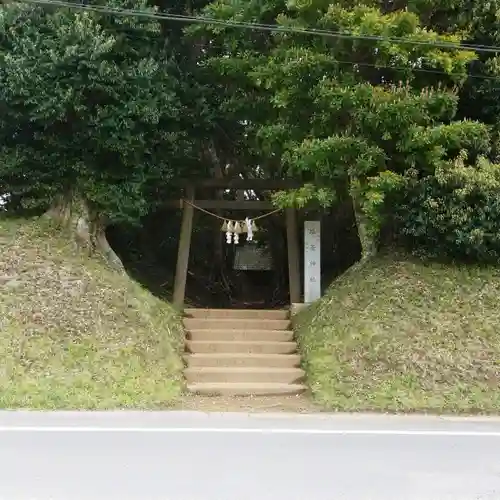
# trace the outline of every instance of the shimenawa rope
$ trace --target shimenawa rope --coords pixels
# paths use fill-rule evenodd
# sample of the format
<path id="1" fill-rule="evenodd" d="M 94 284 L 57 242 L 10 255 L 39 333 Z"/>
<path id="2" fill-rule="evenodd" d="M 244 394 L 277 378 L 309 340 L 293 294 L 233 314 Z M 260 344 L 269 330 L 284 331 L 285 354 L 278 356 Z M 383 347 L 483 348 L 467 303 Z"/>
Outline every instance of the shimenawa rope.
<path id="1" fill-rule="evenodd" d="M 183 202 L 204 213 L 211 216 L 223 221 L 235 223 L 241 221 L 238 219 L 230 219 L 226 217 L 219 216 L 219 215 L 202 208 L 193 203 L 188 200 L 184 199 Z M 268 212 L 259 216 L 252 218 L 253 221 L 260 220 L 267 217 L 275 214 L 283 210 L 279 208 L 269 212 Z"/>

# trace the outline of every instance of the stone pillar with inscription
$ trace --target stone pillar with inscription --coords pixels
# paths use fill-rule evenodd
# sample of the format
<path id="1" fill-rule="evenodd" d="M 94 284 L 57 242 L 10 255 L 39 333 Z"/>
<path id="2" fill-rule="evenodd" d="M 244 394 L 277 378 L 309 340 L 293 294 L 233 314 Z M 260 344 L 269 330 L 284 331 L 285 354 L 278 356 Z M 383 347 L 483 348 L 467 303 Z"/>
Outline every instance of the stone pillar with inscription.
<path id="1" fill-rule="evenodd" d="M 321 225 L 320 221 L 304 221 L 304 302 L 308 304 L 317 300 L 321 297 Z"/>

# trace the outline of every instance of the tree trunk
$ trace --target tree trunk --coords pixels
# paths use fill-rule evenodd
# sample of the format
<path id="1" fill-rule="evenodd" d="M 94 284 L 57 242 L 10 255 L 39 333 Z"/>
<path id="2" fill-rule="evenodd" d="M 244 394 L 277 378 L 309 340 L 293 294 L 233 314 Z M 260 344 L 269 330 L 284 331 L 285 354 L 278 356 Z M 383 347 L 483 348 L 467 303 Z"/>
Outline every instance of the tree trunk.
<path id="1" fill-rule="evenodd" d="M 87 201 L 79 197 L 68 195 L 58 197 L 50 208 L 43 216 L 53 221 L 62 229 L 66 231 L 71 235 L 78 246 L 85 249 L 91 255 L 100 256 L 114 269 L 120 272 L 124 272 L 124 267 L 121 260 L 111 247 L 106 236 L 106 219 L 102 216 L 91 209 Z"/>
<path id="2" fill-rule="evenodd" d="M 223 239 L 220 230 L 222 223 L 220 220 L 215 219 L 213 222 L 214 232 L 214 261 L 220 272 L 221 278 L 225 286 L 228 287 L 225 270 Z M 212 176 L 217 179 L 222 179 L 224 175 L 220 160 L 216 150 L 214 142 L 210 141 L 206 149 L 206 156 L 208 160 L 212 165 Z M 220 189 L 216 189 L 215 198 L 219 200 L 223 199 L 223 195 Z M 214 213 L 220 217 L 222 215 L 222 211 L 215 208 Z"/>
<path id="3" fill-rule="evenodd" d="M 357 227 L 358 235 L 361 246 L 361 261 L 363 262 L 369 259 L 375 255 L 377 251 L 377 245 L 376 238 L 370 227 L 370 222 L 363 209 L 361 198 L 362 196 L 360 190 L 359 182 L 351 180 L 351 188 L 350 192 L 353 204 L 354 213 Z"/>
<path id="4" fill-rule="evenodd" d="M 361 258 L 363 261 L 368 259 L 372 257 L 376 254 L 376 243 L 374 238 L 370 233 L 369 228 L 369 224 L 365 215 L 362 210 L 356 206 L 356 202 L 354 202 L 354 209 L 357 227 L 358 231 L 358 235 L 361 245 L 361 249 L 362 253 Z"/>

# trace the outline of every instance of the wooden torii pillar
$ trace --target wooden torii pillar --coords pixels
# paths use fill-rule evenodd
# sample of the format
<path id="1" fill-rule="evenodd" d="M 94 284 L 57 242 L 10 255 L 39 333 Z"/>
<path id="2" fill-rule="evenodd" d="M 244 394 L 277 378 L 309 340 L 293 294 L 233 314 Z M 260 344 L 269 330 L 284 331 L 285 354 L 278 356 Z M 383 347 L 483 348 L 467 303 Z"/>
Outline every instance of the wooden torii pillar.
<path id="1" fill-rule="evenodd" d="M 184 305 L 185 293 L 189 260 L 194 214 L 194 208 L 192 204 L 186 203 L 182 203 L 182 218 L 179 241 L 175 278 L 174 282 L 173 303 L 175 307 L 182 309 Z M 187 201 L 194 202 L 194 196 L 195 192 L 193 186 L 188 186 L 186 196 Z"/>
<path id="2" fill-rule="evenodd" d="M 286 180 L 239 179 L 208 179 L 201 181 L 193 182 L 186 182 L 186 202 L 182 199 L 171 202 L 167 205 L 176 208 L 183 208 L 174 285 L 173 305 L 182 311 L 184 305 L 194 214 L 194 205 L 207 210 L 271 210 L 276 207 L 270 202 L 259 200 L 234 201 L 228 200 L 195 200 L 196 188 L 238 189 L 243 190 L 282 190 L 300 187 L 302 183 Z M 300 276 L 300 258 L 298 226 L 296 209 L 290 208 L 285 210 L 287 243 L 290 304 L 299 303 L 301 295 Z"/>

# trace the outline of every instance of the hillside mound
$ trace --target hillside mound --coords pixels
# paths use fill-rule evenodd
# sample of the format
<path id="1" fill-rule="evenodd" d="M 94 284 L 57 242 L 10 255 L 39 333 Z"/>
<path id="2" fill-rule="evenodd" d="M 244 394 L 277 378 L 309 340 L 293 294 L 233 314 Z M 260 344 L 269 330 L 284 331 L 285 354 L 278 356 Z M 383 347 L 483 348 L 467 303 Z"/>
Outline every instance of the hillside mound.
<path id="1" fill-rule="evenodd" d="M 489 267 L 455 267 L 400 258 L 379 257 L 363 267 L 355 268 L 336 281 L 322 300 L 297 316 L 295 325 L 314 397 L 324 408 L 346 411 L 410 411 L 492 413 L 500 411 L 500 315 L 498 302 L 500 295 L 500 269 Z"/>
<path id="2" fill-rule="evenodd" d="M 182 388 L 182 365 L 180 356 L 182 333 L 180 320 L 170 306 L 155 298 L 128 277 L 112 271 L 103 263 L 76 251 L 73 244 L 44 222 L 0 220 L 0 408 L 72 409 L 161 408 L 177 400 Z"/>

